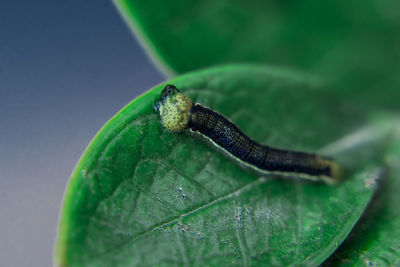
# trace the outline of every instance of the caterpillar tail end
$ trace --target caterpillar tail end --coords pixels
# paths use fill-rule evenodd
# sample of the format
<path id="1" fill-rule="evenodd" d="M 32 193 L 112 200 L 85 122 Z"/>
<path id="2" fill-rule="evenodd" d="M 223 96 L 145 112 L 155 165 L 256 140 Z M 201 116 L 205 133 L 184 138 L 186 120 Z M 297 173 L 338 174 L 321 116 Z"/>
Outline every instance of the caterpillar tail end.
<path id="1" fill-rule="evenodd" d="M 331 158 L 323 157 L 317 157 L 318 159 L 318 164 L 320 169 L 324 170 L 324 174 L 319 176 L 318 178 L 328 184 L 333 185 L 339 182 L 341 179 L 343 175 L 343 171 L 341 166 L 335 161 Z"/>
<path id="2" fill-rule="evenodd" d="M 341 166 L 336 162 L 332 161 L 330 161 L 329 164 L 330 171 L 330 175 L 321 177 L 324 182 L 330 185 L 334 185 L 338 183 L 341 179 L 343 175 L 343 170 Z"/>

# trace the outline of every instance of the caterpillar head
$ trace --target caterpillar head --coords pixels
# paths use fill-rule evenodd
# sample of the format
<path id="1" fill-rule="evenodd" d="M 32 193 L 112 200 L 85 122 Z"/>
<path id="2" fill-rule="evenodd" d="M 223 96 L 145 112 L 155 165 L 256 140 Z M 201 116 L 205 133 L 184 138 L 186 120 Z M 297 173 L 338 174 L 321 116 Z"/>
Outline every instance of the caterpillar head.
<path id="1" fill-rule="evenodd" d="M 161 121 L 162 125 L 167 129 L 171 131 L 181 131 L 187 128 L 188 123 L 190 118 L 190 111 L 193 105 L 191 99 L 179 91 L 175 86 L 171 85 L 166 85 L 162 92 L 159 100 L 154 107 L 159 114 Z"/>

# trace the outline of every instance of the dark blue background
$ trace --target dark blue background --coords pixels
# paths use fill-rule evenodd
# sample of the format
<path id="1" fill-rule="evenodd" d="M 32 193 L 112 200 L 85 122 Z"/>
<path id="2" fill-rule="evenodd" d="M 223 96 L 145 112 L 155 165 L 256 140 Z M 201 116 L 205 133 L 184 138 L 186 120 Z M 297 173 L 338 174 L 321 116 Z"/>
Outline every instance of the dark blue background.
<path id="1" fill-rule="evenodd" d="M 64 190 L 70 174 L 83 151 L 92 138 L 104 123 L 134 98 L 165 79 L 165 78 L 150 61 L 121 18 L 111 0 L 68 0 L 64 1 L 44 0 L 32 1 L 3 1 L 0 5 L 0 266 L 51 266 L 58 218 Z"/>

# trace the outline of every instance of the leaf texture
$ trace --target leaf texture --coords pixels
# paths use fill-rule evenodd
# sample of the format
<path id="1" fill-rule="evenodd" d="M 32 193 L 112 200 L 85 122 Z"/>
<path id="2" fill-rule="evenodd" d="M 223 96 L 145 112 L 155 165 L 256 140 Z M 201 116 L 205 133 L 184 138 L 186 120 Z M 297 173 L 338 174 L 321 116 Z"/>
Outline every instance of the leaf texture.
<path id="1" fill-rule="evenodd" d="M 56 261 L 60 266 L 128 266 L 179 265 L 190 266 L 221 265 L 254 266 L 262 264 L 270 266 L 293 265 L 317 265 L 330 256 L 346 237 L 362 214 L 375 190 L 375 182 L 385 174 L 383 158 L 393 129 L 390 122 L 381 127 L 382 119 L 374 119 L 373 109 L 343 99 L 326 90 L 318 79 L 294 71 L 255 65 L 228 65 L 195 72 L 178 77 L 168 82 L 180 88 L 194 100 L 226 116 L 248 135 L 259 142 L 275 147 L 321 153 L 336 158 L 345 169 L 344 179 L 336 187 L 275 176 L 262 177 L 236 164 L 205 143 L 184 133 L 171 133 L 163 129 L 152 107 L 166 83 L 157 86 L 129 104 L 110 120 L 99 132 L 88 147 L 73 172 L 66 192 L 57 242 Z"/>

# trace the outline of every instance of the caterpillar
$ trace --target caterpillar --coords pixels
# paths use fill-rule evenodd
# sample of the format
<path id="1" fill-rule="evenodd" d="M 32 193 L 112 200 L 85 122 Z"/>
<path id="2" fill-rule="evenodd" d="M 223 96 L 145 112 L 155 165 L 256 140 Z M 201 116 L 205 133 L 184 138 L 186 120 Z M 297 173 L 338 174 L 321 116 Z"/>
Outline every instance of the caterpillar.
<path id="1" fill-rule="evenodd" d="M 341 176 L 341 169 L 339 165 L 330 158 L 311 153 L 287 150 L 275 148 L 260 144 L 250 138 L 242 132 L 239 128 L 226 118 L 220 114 L 198 103 L 194 103 L 192 100 L 173 85 L 166 85 L 163 90 L 159 99 L 154 106 L 159 115 L 162 125 L 168 130 L 174 132 L 187 131 L 191 134 L 198 135 L 215 146 L 230 158 L 238 162 L 244 166 L 252 169 L 263 175 L 276 174 L 276 175 L 294 177 L 316 181 L 321 181 L 331 184 L 335 183 Z"/>

